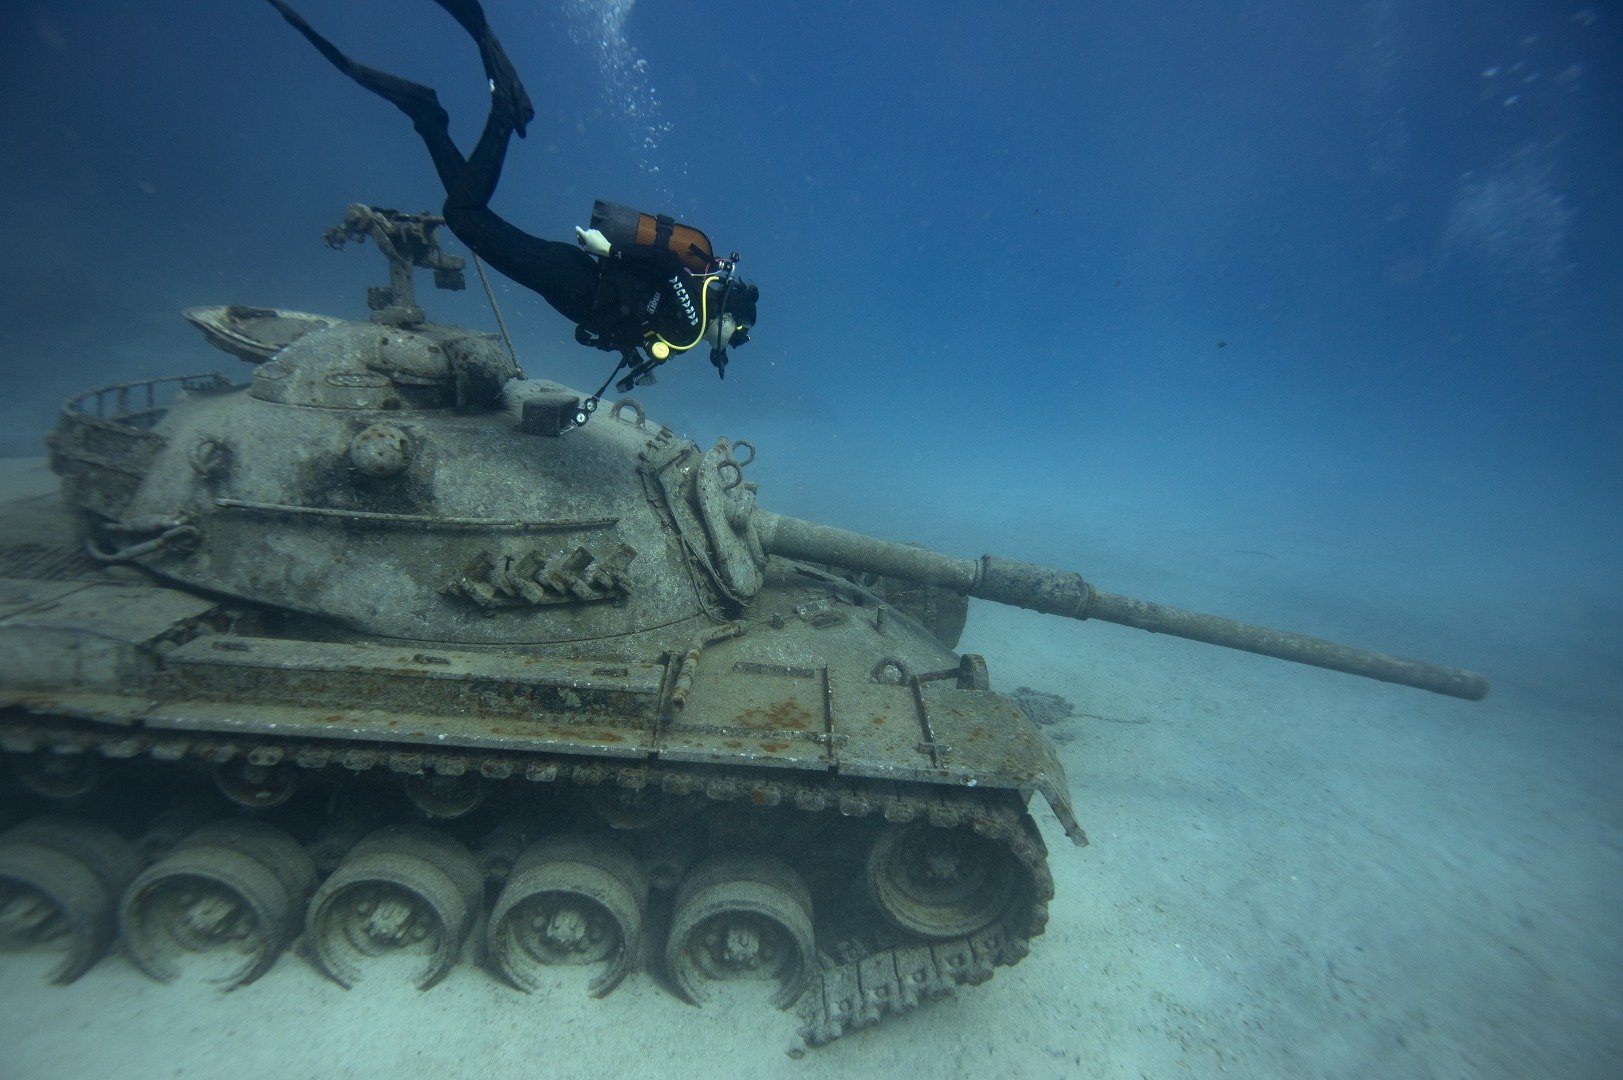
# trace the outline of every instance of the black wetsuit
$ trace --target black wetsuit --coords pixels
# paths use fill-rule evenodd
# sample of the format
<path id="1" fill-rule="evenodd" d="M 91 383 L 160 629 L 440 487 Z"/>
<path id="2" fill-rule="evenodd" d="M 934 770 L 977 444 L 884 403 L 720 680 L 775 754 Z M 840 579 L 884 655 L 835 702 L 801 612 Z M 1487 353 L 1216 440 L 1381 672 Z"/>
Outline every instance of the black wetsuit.
<path id="1" fill-rule="evenodd" d="M 521 137 L 534 112 L 524 88 L 487 23 L 477 0 L 437 0 L 476 40 L 492 90 L 492 105 L 485 127 L 472 154 L 465 158 L 449 136 L 448 116 L 433 89 L 353 62 L 280 0 L 268 1 L 342 73 L 395 105 L 409 117 L 424 142 L 447 193 L 442 214 L 454 234 L 500 273 L 533 291 L 580 328 L 579 341 L 627 355 L 652 332 L 679 349 L 700 341 L 703 279 L 689 271 L 673 251 L 652 247 L 617 247 L 601 260 L 575 245 L 532 236 L 506 221 L 487 207 L 498 183 L 510 137 L 516 132 Z"/>

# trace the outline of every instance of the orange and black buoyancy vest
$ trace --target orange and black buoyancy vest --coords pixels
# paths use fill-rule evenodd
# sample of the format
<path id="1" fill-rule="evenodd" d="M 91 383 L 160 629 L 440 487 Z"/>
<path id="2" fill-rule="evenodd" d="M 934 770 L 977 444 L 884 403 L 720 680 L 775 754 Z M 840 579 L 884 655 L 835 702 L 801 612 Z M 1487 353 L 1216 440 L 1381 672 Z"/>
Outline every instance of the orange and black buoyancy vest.
<path id="1" fill-rule="evenodd" d="M 599 284 L 591 322 L 582 326 L 576 337 L 584 343 L 611 350 L 633 349 L 650 337 L 682 350 L 702 341 L 706 276 L 716 263 L 711 244 L 705 233 L 663 215 L 649 215 L 616 203 L 595 202 L 589 226 L 601 232 L 611 245 L 610 255 L 601 258 Z"/>

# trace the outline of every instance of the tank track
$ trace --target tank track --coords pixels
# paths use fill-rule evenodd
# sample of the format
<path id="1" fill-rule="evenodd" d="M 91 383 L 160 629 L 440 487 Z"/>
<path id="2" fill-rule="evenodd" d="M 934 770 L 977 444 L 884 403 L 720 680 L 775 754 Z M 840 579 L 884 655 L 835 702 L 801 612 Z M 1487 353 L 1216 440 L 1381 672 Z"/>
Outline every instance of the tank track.
<path id="1" fill-rule="evenodd" d="M 8 709 L 0 714 L 0 750 L 7 754 L 95 755 L 116 760 L 143 758 L 177 766 L 210 767 L 234 761 L 269 767 L 284 764 L 337 776 L 375 772 L 403 777 L 477 775 L 495 783 L 525 783 L 634 793 L 653 791 L 766 810 L 780 808 L 810 815 L 832 812 L 843 818 L 871 818 L 895 825 L 921 824 L 940 829 L 966 828 L 1009 854 L 1027 878 L 994 922 L 963 937 L 926 941 L 898 930 L 862 928 L 833 942 L 820 942 L 814 969 L 793 1004 L 803 1045 L 790 1049 L 794 1056 L 950 993 L 958 986 L 984 983 L 998 966 L 1014 965 L 1028 953 L 1030 939 L 1043 933 L 1054 891 L 1043 841 L 1019 793 L 888 784 L 775 770 L 737 771 L 724 768 L 594 760 L 558 756 L 421 749 L 398 751 L 369 744 L 238 737 L 208 733 L 154 733 L 114 729 Z"/>

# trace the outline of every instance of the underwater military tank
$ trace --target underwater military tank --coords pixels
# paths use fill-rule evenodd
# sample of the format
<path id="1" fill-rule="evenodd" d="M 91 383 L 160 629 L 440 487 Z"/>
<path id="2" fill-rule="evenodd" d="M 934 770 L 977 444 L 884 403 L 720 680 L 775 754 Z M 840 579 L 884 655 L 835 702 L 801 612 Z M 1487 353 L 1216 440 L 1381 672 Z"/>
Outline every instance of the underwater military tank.
<path id="1" fill-rule="evenodd" d="M 118 941 L 133 964 L 159 980 L 196 968 L 230 989 L 260 976 L 291 946 L 346 987 L 389 952 L 418 957 L 415 981 L 425 989 L 470 957 L 521 990 L 572 977 L 600 996 L 638 970 L 695 1004 L 724 981 L 758 980 L 776 1006 L 797 1009 L 805 1042 L 820 1044 L 1015 964 L 1043 930 L 1053 885 L 1028 802 L 1040 793 L 1068 838 L 1084 844 L 1056 753 L 1014 701 L 993 691 L 983 659 L 954 652 L 970 595 L 1072 618 L 1112 621 L 1465 697 L 1486 693 L 1481 677 L 1103 593 L 1075 574 L 992 557 L 960 559 L 775 514 L 757 507 L 750 443 L 722 440 L 705 450 L 654 422 L 629 398 L 592 416 L 581 393 L 524 375 L 496 336 L 427 323 L 411 289 L 414 266 L 455 288 L 461 265 L 433 243 L 438 219 L 355 206 L 343 231 L 372 238 L 390 259 L 391 286 L 372 290 L 366 323 L 242 306 L 188 311 L 212 342 L 254 364 L 247 384 L 197 374 L 104 387 L 68 401 L 48 445 L 60 495 L 14 470 L 0 522 L 0 745 L 9 763 L 0 813 L 0 946 L 58 949 L 57 982 L 78 978 Z"/>

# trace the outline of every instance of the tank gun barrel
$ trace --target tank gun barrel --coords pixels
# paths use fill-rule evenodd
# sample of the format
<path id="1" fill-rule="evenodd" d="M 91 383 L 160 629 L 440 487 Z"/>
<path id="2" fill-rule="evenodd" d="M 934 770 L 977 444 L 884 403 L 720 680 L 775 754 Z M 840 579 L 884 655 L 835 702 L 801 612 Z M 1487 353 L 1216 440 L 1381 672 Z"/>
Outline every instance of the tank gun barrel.
<path id="1" fill-rule="evenodd" d="M 1097 619 L 1472 700 L 1481 700 L 1489 690 L 1487 680 L 1479 674 L 1351 647 L 1324 640 L 1099 591 L 1078 574 L 989 555 L 969 560 L 765 511 L 757 511 L 757 522 L 764 549 L 774 554 L 942 587 L 965 595 L 1079 620 Z"/>

